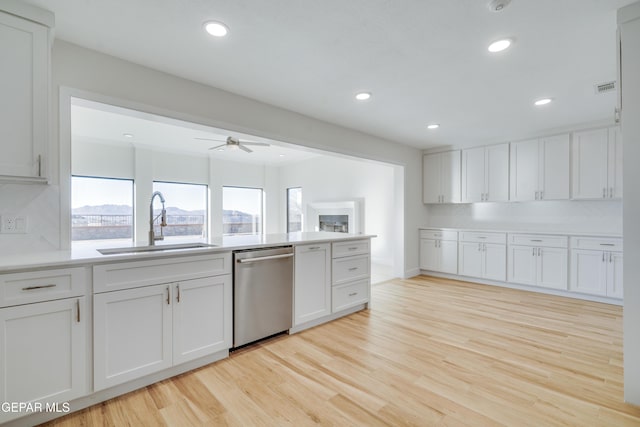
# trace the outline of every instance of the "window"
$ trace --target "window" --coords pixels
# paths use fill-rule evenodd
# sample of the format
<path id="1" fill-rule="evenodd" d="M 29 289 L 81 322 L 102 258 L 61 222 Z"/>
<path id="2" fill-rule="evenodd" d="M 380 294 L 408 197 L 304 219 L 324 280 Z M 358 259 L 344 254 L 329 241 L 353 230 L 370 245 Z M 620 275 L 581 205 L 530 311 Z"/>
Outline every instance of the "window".
<path id="1" fill-rule="evenodd" d="M 72 186 L 71 193 L 71 221 L 72 241 L 111 239 L 133 239 L 133 180 L 78 176 L 72 176 L 71 182 Z"/>
<path id="2" fill-rule="evenodd" d="M 302 231 L 302 187 L 287 188 L 287 232 L 297 232 Z"/>
<path id="3" fill-rule="evenodd" d="M 165 237 L 176 236 L 187 236 L 206 237 L 206 226 L 208 198 L 207 185 L 164 182 L 153 182 L 153 191 L 160 191 L 165 199 L 165 205 L 167 216 L 167 226 L 163 228 L 162 232 Z M 156 199 L 153 212 L 157 215 L 161 213 L 161 206 Z"/>
<path id="4" fill-rule="evenodd" d="M 223 235 L 253 235 L 262 234 L 263 226 L 263 190 L 259 188 L 227 187 L 223 187 Z"/>

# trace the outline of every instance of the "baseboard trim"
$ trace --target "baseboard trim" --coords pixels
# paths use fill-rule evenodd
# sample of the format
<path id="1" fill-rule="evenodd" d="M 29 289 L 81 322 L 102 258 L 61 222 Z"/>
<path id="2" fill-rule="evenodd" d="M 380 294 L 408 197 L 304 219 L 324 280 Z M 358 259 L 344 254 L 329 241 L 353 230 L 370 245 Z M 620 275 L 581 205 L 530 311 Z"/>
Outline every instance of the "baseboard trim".
<path id="1" fill-rule="evenodd" d="M 540 293 L 560 296 L 589 301 L 622 306 L 623 302 L 622 300 L 594 295 L 583 294 L 574 292 L 548 288 L 516 284 L 508 282 L 491 281 L 489 280 L 446 273 L 437 272 L 425 270 L 420 270 L 420 274 L 436 277 L 481 284 L 528 291 Z"/>

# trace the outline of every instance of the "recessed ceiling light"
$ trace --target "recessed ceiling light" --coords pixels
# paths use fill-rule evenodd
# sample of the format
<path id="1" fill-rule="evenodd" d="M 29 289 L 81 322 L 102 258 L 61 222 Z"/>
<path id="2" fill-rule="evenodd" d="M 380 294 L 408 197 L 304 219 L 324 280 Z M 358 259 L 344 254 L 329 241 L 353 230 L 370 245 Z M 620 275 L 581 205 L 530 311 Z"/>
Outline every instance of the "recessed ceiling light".
<path id="1" fill-rule="evenodd" d="M 534 103 L 534 105 L 538 106 L 542 106 L 551 103 L 553 99 L 551 98 L 541 98 L 543 99 L 536 100 Z"/>
<path id="2" fill-rule="evenodd" d="M 514 40 L 510 39 L 502 39 L 496 41 L 492 43 L 488 46 L 488 51 L 494 53 L 500 52 L 505 50 L 510 47 Z"/>
<path id="3" fill-rule="evenodd" d="M 217 37 L 223 37 L 227 35 L 229 30 L 227 26 L 220 22 L 213 21 L 209 21 L 204 24 L 205 31 L 211 35 Z"/>
<path id="4" fill-rule="evenodd" d="M 133 138 L 134 136 L 133 134 L 129 133 L 123 133 L 123 137 L 128 138 Z"/>
<path id="5" fill-rule="evenodd" d="M 284 154 L 280 154 L 279 157 L 285 157 L 285 155 Z"/>
<path id="6" fill-rule="evenodd" d="M 359 92 L 361 93 L 357 93 L 355 96 L 356 99 L 362 101 L 367 100 L 371 98 L 371 93 L 369 92 Z"/>
<path id="7" fill-rule="evenodd" d="M 441 125 L 433 123 L 435 124 L 430 124 L 426 127 L 429 129 L 436 129 L 440 127 L 440 126 Z"/>

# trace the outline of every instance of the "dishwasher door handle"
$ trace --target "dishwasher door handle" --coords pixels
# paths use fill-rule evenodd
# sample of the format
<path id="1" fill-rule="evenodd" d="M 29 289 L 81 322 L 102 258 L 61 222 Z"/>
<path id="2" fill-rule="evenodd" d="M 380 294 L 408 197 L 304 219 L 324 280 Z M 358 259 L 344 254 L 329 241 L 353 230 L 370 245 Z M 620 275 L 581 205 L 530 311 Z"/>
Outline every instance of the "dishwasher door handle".
<path id="1" fill-rule="evenodd" d="M 292 257 L 295 255 L 292 253 L 288 254 L 275 255 L 262 257 L 251 258 L 241 259 L 237 259 L 237 263 L 249 263 L 275 259 L 288 258 Z"/>

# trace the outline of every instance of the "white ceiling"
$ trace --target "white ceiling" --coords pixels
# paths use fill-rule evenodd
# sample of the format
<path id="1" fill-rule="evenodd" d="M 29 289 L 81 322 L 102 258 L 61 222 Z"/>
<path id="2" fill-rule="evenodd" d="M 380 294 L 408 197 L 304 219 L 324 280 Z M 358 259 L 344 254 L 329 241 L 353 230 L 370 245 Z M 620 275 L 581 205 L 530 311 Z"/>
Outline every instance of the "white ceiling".
<path id="1" fill-rule="evenodd" d="M 95 143 L 141 147 L 166 152 L 180 153 L 201 156 L 209 156 L 216 159 L 234 161 L 244 163 L 278 166 L 320 156 L 316 151 L 269 140 L 235 132 L 230 133 L 224 130 L 156 115 L 80 99 L 73 99 L 71 111 L 72 144 Z M 248 146 L 253 152 L 249 153 L 236 149 L 209 150 L 224 143 L 228 135 L 246 141 L 267 143 L 271 146 Z M 200 140 L 195 138 L 207 138 L 220 140 L 216 141 Z"/>
<path id="2" fill-rule="evenodd" d="M 615 8 L 634 0 L 514 0 L 501 13 L 490 12 L 486 0 L 241 0 L 23 0 L 56 13 L 56 37 L 144 65 L 377 136 L 422 148 L 440 145 L 465 146 L 507 141 L 596 121 L 612 120 L 616 93 L 595 95 L 594 85 L 616 79 L 615 30 Z M 214 39 L 204 32 L 201 25 L 208 20 L 221 20 L 230 27 L 229 37 Z M 490 41 L 507 36 L 517 40 L 509 50 L 492 56 L 486 49 Z M 372 91 L 372 100 L 356 103 L 353 95 L 360 90 Z M 553 97 L 556 101 L 541 109 L 531 105 L 539 97 Z M 425 128 L 431 122 L 441 123 L 441 128 L 432 132 Z"/>

